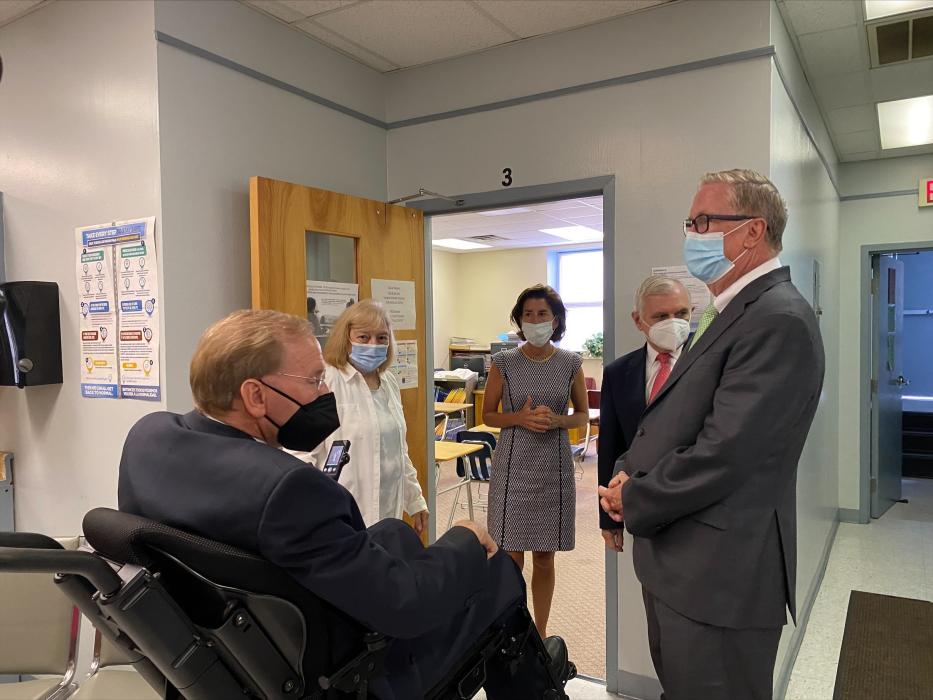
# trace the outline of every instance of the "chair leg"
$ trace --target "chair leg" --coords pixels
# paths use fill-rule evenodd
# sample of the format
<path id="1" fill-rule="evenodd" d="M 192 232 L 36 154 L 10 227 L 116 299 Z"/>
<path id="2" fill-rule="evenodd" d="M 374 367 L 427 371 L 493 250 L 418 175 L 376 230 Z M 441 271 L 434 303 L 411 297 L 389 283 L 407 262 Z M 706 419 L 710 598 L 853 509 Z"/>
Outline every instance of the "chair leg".
<path id="1" fill-rule="evenodd" d="M 455 499 L 453 503 L 451 508 L 447 526 L 447 531 L 451 528 L 458 504 L 459 500 L 460 492 L 464 483 L 465 482 L 461 482 L 456 488 Z"/>
<path id="2" fill-rule="evenodd" d="M 474 519 L 473 503 L 472 492 L 472 481 L 470 480 L 466 482 L 467 492 L 468 511 L 470 520 Z"/>

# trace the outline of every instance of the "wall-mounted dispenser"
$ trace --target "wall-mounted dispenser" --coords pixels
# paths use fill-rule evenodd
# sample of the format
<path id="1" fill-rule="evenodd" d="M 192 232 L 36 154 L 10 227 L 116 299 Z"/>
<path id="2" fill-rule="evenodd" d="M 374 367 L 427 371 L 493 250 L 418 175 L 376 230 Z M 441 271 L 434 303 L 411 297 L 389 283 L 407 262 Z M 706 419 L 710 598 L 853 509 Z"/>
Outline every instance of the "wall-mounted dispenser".
<path id="1" fill-rule="evenodd" d="M 47 384 L 59 384 L 63 382 L 59 301 L 59 289 L 57 283 L 25 281 L 0 284 L 0 386 L 14 386 L 23 387 Z"/>

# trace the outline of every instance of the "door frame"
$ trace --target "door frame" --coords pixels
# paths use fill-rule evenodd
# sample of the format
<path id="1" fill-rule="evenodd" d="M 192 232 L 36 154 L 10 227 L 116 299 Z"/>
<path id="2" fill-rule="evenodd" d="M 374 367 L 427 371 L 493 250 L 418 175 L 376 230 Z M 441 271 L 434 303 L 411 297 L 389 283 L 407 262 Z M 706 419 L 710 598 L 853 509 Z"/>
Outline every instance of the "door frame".
<path id="1" fill-rule="evenodd" d="M 867 524 L 871 522 L 870 510 L 871 502 L 870 490 L 872 447 L 871 392 L 870 383 L 873 372 L 873 361 L 872 352 L 873 336 L 872 321 L 874 312 L 871 292 L 872 274 L 872 258 L 877 255 L 919 251 L 924 252 L 933 251 L 933 240 L 912 242 L 866 244 L 861 246 L 859 261 L 860 277 L 860 326 L 859 343 L 860 347 L 859 374 L 860 399 L 859 434 L 859 496 L 858 523 Z"/>
<path id="2" fill-rule="evenodd" d="M 615 357 L 615 263 L 615 197 L 616 179 L 614 174 L 590 178 L 456 195 L 448 199 L 432 199 L 406 202 L 407 206 L 421 209 L 425 216 L 425 307 L 427 338 L 433 338 L 433 271 L 430 216 L 437 215 L 518 206 L 535 203 L 598 195 L 603 197 L 603 254 L 604 276 L 603 334 L 604 340 L 603 365 Z M 606 676 L 607 692 L 618 691 L 619 644 L 618 612 L 618 556 L 615 552 L 605 551 L 606 641 Z M 433 513 L 436 499 L 435 481 L 429 479 L 428 502 Z M 427 367 L 434 368 L 433 343 L 426 343 Z M 429 412 L 426 430 L 433 436 L 433 412 Z M 434 461 L 433 440 L 428 440 L 430 463 Z M 436 519 L 432 518 L 431 541 L 435 538 Z"/>

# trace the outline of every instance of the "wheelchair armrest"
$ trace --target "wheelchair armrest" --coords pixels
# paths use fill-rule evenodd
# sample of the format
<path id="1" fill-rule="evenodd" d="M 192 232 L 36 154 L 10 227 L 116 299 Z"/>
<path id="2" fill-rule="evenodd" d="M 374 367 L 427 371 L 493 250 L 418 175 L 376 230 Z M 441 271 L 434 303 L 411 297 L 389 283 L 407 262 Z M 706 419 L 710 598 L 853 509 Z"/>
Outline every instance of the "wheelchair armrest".
<path id="1" fill-rule="evenodd" d="M 111 595 L 120 589 L 122 582 L 119 576 L 100 558 L 87 552 L 59 550 L 43 548 L 0 547 L 0 571 L 27 573 L 73 574 L 87 578 L 104 596 Z"/>
<path id="2" fill-rule="evenodd" d="M 11 548 L 47 549 L 60 550 L 65 549 L 62 545 L 54 539 L 46 535 L 37 533 L 19 532 L 0 532 L 0 547 Z"/>

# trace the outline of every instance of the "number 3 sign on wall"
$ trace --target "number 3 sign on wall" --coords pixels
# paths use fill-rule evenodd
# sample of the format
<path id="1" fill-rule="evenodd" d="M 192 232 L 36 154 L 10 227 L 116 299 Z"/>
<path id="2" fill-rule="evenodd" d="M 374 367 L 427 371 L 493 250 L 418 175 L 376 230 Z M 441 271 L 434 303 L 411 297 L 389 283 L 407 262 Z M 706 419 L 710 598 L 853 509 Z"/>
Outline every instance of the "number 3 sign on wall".
<path id="1" fill-rule="evenodd" d="M 504 178 L 501 183 L 503 187 L 508 187 L 513 183 L 512 174 L 512 168 L 504 168 L 502 172 Z"/>

